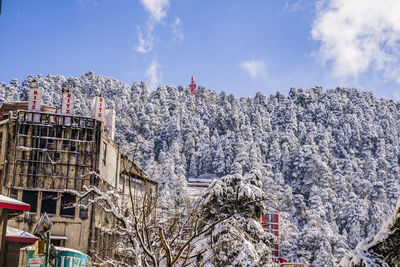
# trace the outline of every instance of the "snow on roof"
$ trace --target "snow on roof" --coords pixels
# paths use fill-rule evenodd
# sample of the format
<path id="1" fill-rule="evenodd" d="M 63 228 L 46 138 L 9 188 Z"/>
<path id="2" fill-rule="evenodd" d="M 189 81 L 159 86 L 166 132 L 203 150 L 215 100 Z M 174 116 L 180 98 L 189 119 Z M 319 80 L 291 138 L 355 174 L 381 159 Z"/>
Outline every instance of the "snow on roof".
<path id="1" fill-rule="evenodd" d="M 188 186 L 191 187 L 207 187 L 211 184 L 214 179 L 216 179 L 218 178 L 214 176 L 216 175 L 206 175 L 208 176 L 202 175 L 204 176 L 198 177 L 197 178 L 191 177 L 187 178 Z"/>
<path id="2" fill-rule="evenodd" d="M 77 250 L 70 248 L 55 246 L 56 250 L 59 251 L 64 251 L 76 253 L 87 256 L 86 254 L 78 250 Z M 28 246 L 20 249 L 22 250 L 26 250 L 28 251 L 35 250 L 35 247 L 33 246 Z"/>
<path id="3" fill-rule="evenodd" d="M 17 200 L 3 195 L 0 195 L 0 208 L 10 209 L 14 210 L 18 210 L 29 211 L 30 209 L 30 205 L 28 204 Z"/>
<path id="4" fill-rule="evenodd" d="M 6 240 L 10 242 L 16 242 L 31 243 L 35 243 L 38 239 L 38 238 L 34 236 L 34 235 L 19 229 L 11 227 L 7 227 L 6 234 Z"/>
<path id="5" fill-rule="evenodd" d="M 58 236 L 52 235 L 51 234 L 50 239 L 55 240 L 67 240 L 69 239 L 65 236 Z"/>
<path id="6" fill-rule="evenodd" d="M 196 182 L 207 183 L 212 184 L 210 183 L 214 180 L 212 179 L 196 178 L 188 178 L 188 180 L 187 178 L 188 182 Z"/>

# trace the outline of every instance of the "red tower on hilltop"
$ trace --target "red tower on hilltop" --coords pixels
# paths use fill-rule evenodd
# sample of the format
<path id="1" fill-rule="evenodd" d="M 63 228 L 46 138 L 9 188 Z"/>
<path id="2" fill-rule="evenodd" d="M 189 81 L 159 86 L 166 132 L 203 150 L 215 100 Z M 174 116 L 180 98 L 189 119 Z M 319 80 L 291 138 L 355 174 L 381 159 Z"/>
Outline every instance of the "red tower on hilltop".
<path id="1" fill-rule="evenodd" d="M 191 94 L 194 96 L 196 96 L 196 92 L 197 84 L 196 85 L 194 77 L 192 74 L 191 81 L 191 85 L 190 83 L 189 87 L 191 91 Z"/>

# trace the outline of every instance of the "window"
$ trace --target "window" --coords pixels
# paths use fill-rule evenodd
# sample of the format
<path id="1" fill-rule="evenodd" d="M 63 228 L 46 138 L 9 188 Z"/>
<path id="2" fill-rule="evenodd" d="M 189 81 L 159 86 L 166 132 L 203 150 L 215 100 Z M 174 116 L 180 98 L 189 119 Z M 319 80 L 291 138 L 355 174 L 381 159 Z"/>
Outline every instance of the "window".
<path id="1" fill-rule="evenodd" d="M 2 151 L 2 142 L 3 134 L 1 131 L 0 136 L 0 154 Z"/>
<path id="2" fill-rule="evenodd" d="M 103 151 L 103 155 L 102 160 L 103 160 L 103 164 L 106 165 L 106 161 L 107 149 L 107 145 L 104 141 L 103 143 L 103 147 L 104 147 Z"/>
<path id="3" fill-rule="evenodd" d="M 68 148 L 70 145 L 70 141 L 68 140 L 63 140 L 62 144 L 63 150 L 69 150 L 69 148 Z"/>
<path id="4" fill-rule="evenodd" d="M 71 139 L 77 140 L 79 135 L 79 134 L 78 130 L 74 129 L 72 129 L 71 135 Z"/>
<path id="5" fill-rule="evenodd" d="M 86 141 L 92 141 L 93 138 L 92 133 L 93 132 L 87 132 L 86 139 Z"/>
<path id="6" fill-rule="evenodd" d="M 41 211 L 41 213 L 53 214 L 54 215 L 56 214 L 57 200 L 57 193 L 55 192 L 42 192 Z"/>
<path id="7" fill-rule="evenodd" d="M 55 137 L 55 131 L 54 127 L 50 127 L 49 130 L 49 135 L 47 136 L 51 137 Z M 52 140 L 51 138 L 49 141 Z"/>
<path id="8" fill-rule="evenodd" d="M 9 194 L 10 198 L 17 199 L 18 199 L 18 190 L 16 189 L 12 189 L 14 188 L 10 189 L 10 196 Z"/>
<path id="9" fill-rule="evenodd" d="M 70 151 L 76 151 L 77 149 L 77 143 L 72 141 L 71 142 L 71 146 Z"/>
<path id="10" fill-rule="evenodd" d="M 75 207 L 71 206 L 75 204 L 76 200 L 76 196 L 72 194 L 67 193 L 63 193 L 61 196 L 61 200 L 60 213 L 61 216 L 75 216 Z"/>
<path id="11" fill-rule="evenodd" d="M 36 191 L 23 191 L 22 200 L 24 202 L 30 204 L 30 212 L 36 212 L 37 210 L 38 192 Z"/>
<path id="12" fill-rule="evenodd" d="M 88 217 L 88 209 L 84 207 L 80 207 L 79 213 L 79 217 L 82 219 L 87 219 Z M 81 204 L 84 205 L 88 205 L 88 198 L 87 196 L 81 199 Z"/>

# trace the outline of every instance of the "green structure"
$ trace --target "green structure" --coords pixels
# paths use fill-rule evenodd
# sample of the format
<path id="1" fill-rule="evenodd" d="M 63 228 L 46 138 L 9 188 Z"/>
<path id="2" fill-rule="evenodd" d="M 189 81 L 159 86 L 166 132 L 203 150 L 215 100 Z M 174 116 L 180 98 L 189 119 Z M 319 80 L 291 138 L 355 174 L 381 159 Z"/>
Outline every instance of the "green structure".
<path id="1" fill-rule="evenodd" d="M 56 247 L 58 255 L 57 256 L 56 265 L 48 265 L 54 267 L 85 267 L 90 266 L 90 257 L 76 250 L 62 247 Z M 22 249 L 26 251 L 26 267 L 45 267 L 45 256 L 34 256 L 35 252 L 34 247 L 27 247 Z"/>

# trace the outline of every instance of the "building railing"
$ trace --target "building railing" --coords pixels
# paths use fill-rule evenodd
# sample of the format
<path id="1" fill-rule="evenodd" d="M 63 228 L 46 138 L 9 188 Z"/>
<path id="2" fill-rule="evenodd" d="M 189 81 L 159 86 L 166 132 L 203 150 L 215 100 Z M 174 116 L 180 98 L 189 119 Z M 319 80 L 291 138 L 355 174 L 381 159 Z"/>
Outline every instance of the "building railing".
<path id="1" fill-rule="evenodd" d="M 17 110 L 17 118 L 19 123 L 39 124 L 46 125 L 59 125 L 72 127 L 90 129 L 94 129 L 96 120 L 95 118 L 79 116 L 62 114 L 57 113 L 39 112 L 35 111 Z"/>

